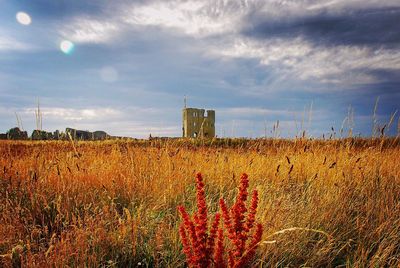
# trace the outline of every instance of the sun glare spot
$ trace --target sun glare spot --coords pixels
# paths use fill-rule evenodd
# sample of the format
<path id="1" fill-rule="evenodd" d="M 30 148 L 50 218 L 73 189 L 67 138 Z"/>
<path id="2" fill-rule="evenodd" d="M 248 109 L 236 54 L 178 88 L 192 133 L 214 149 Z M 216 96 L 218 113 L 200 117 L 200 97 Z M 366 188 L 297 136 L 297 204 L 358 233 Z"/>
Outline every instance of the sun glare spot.
<path id="1" fill-rule="evenodd" d="M 67 40 L 63 40 L 60 44 L 60 48 L 62 52 L 66 54 L 70 54 L 72 53 L 74 49 L 74 45 L 71 41 Z"/>
<path id="2" fill-rule="evenodd" d="M 32 21 L 30 16 L 27 13 L 23 12 L 19 12 L 16 14 L 16 18 L 19 23 L 23 25 L 30 25 Z"/>

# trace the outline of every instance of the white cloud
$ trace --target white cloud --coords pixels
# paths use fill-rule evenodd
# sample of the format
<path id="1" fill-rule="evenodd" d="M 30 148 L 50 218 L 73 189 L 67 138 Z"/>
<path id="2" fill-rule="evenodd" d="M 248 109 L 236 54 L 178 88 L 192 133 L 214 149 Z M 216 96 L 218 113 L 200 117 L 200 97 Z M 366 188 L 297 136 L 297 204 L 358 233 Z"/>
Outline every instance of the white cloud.
<path id="1" fill-rule="evenodd" d="M 400 6 L 399 1 L 395 0 L 386 0 L 382 1 L 378 0 L 341 0 L 323 1 L 319 1 L 313 0 L 315 1 L 310 1 L 306 8 L 308 10 L 322 10 L 320 9 L 336 11 L 343 10 L 349 10 L 349 8 L 365 9 L 369 8 L 384 7 L 396 7 Z"/>
<path id="2" fill-rule="evenodd" d="M 181 134 L 181 127 L 180 125 L 157 123 L 156 122 L 152 123 L 146 122 L 148 123 L 140 122 L 125 122 L 123 130 L 120 126 L 120 122 L 109 125 L 108 128 L 111 133 L 117 133 L 117 135 L 122 136 L 141 138 L 148 138 L 150 134 L 154 137 L 161 136 L 166 136 L 179 137 Z"/>
<path id="3" fill-rule="evenodd" d="M 225 39 L 214 47 L 209 50 L 209 53 L 228 57 L 247 58 L 252 58 L 259 59 L 261 64 L 268 65 L 281 62 L 287 66 L 294 65 L 295 61 L 308 55 L 313 48 L 308 42 L 304 41 L 300 38 L 290 40 L 284 39 L 270 39 L 263 41 L 242 37 L 236 37 L 232 39 Z"/>
<path id="4" fill-rule="evenodd" d="M 231 34 L 239 32 L 246 25 L 246 18 L 256 15 L 258 17 L 272 20 L 306 16 L 318 14 L 322 11 L 329 13 L 347 12 L 353 9 L 361 9 L 385 7 L 400 7 L 400 2 L 396 0 L 335 0 L 324 2 L 317 0 L 306 0 L 302 1 L 294 0 L 195 0 L 188 1 L 174 0 L 156 0 L 139 3 L 115 3 L 105 6 L 105 14 L 98 18 L 84 17 L 76 17 L 70 24 L 63 27 L 60 32 L 63 36 L 76 42 L 91 43 L 111 42 L 113 37 L 134 27 L 144 27 L 153 26 L 178 32 L 195 37 L 205 37 L 217 34 Z"/>
<path id="5" fill-rule="evenodd" d="M 277 110 L 261 108 L 253 107 L 234 107 L 230 108 L 217 108 L 216 110 L 218 111 L 218 115 L 222 116 L 237 117 L 245 117 L 264 116 L 292 116 L 294 112 L 295 111 L 281 110 Z"/>
<path id="6" fill-rule="evenodd" d="M 12 37 L 6 35 L 2 33 L 0 33 L 0 52 L 3 51 L 24 51 L 33 49 L 34 47 L 30 44 L 23 43 L 17 40 Z"/>
<path id="7" fill-rule="evenodd" d="M 211 34 L 215 34 L 238 31 L 237 27 L 243 16 L 247 13 L 249 5 L 249 1 L 165 1 L 153 2 L 149 4 L 133 8 L 127 11 L 124 17 L 124 21 L 130 24 L 148 26 L 156 26 L 164 28 L 171 28 L 176 29 L 186 34 L 194 36 L 206 36 Z"/>
<path id="8" fill-rule="evenodd" d="M 288 39 L 276 39 L 259 40 L 241 37 L 236 37 L 232 39 L 225 39 L 220 43 L 212 45 L 207 51 L 211 56 L 222 57 L 243 58 L 258 60 L 260 64 L 279 71 L 280 75 L 304 80 L 315 79 L 319 82 L 331 83 L 352 84 L 358 84 L 376 82 L 376 78 L 363 71 L 370 69 L 389 69 L 396 70 L 400 69 L 400 51 L 395 49 L 381 49 L 377 51 L 364 46 L 348 46 L 344 45 L 329 47 L 312 45 L 313 44 L 300 38 Z"/>
<path id="9" fill-rule="evenodd" d="M 60 119 L 64 121 L 80 121 L 85 120 L 104 119 L 108 119 L 119 116 L 122 112 L 115 109 L 110 108 L 74 109 L 68 108 L 50 107 L 40 108 L 40 110 L 44 119 Z M 23 110 L 23 114 L 28 115 L 34 115 L 37 108 L 27 108 Z"/>
<path id="10" fill-rule="evenodd" d="M 77 43 L 101 43 L 110 41 L 115 34 L 119 32 L 119 27 L 117 23 L 111 20 L 109 21 L 106 19 L 101 21 L 96 19 L 84 18 L 77 18 L 70 24 L 65 27 L 61 30 L 61 35 Z"/>
<path id="11" fill-rule="evenodd" d="M 140 5 L 136 3 L 122 5 L 111 13 L 101 18 L 78 17 L 71 21 L 69 25 L 65 26 L 60 30 L 60 34 L 64 37 L 78 43 L 97 43 L 112 42 L 112 38 L 134 27 L 158 27 L 164 29 L 168 29 L 192 36 L 197 37 L 203 37 L 215 34 L 234 32 L 238 31 L 243 17 L 253 9 L 258 1 L 228 1 L 224 0 L 210 1 L 199 0 L 189 1 L 152 1 L 146 2 Z"/>
<path id="12" fill-rule="evenodd" d="M 175 124 L 178 122 L 167 122 L 164 115 L 171 112 L 171 109 L 134 107 L 120 108 L 110 107 L 102 108 L 98 107 L 78 108 L 50 107 L 44 107 L 40 109 L 42 114 L 43 129 L 47 131 L 54 131 L 56 128 L 62 131 L 67 127 L 91 131 L 102 130 L 106 131 L 109 135 L 120 136 L 147 138 L 150 133 L 154 136 L 179 136 L 181 133 L 181 127 Z M 7 115 L 9 127 L 13 126 L 15 120 L 14 110 L 20 116 L 26 129 L 30 133 L 31 129 L 35 129 L 35 113 L 36 107 L 22 109 L 14 108 L 0 108 L 0 114 Z"/>
<path id="13" fill-rule="evenodd" d="M 200 41 L 192 49 L 193 54 L 201 51 L 206 55 L 219 58 L 243 58 L 257 60 L 261 65 L 271 70 L 275 70 L 280 80 L 290 79 L 309 80 L 330 84 L 352 85 L 375 82 L 377 78 L 359 70 L 376 69 L 400 69 L 400 51 L 393 49 L 381 49 L 378 53 L 370 48 L 361 46 L 318 46 L 298 37 L 291 39 L 267 38 L 263 40 L 245 37 L 237 33 L 246 25 L 246 19 L 254 13 L 256 16 L 274 20 L 318 14 L 322 11 L 329 13 L 342 12 L 348 12 L 354 9 L 359 9 L 395 6 L 400 6 L 400 2 L 392 0 L 381 1 L 371 0 L 364 1 L 354 0 L 335 0 L 324 2 L 313 0 L 298 1 L 292 0 L 271 0 L 267 1 L 253 0 L 230 1 L 226 0 L 198 0 L 188 1 L 166 0 L 164 1 L 146 1 L 140 4 L 136 3 L 123 4 L 108 15 L 101 18 L 77 18 L 68 26 L 61 31 L 64 37 L 79 43 L 100 43 L 114 42 L 116 36 L 120 36 L 130 29 L 146 29 L 146 27 L 156 27 L 162 30 L 179 33 L 196 38 Z"/>

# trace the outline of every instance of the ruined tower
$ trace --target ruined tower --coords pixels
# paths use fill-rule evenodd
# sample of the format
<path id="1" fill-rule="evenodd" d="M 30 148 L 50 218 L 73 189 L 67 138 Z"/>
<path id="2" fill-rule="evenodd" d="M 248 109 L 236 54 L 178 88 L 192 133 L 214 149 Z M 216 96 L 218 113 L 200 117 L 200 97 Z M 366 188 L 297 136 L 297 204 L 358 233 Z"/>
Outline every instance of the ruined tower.
<path id="1" fill-rule="evenodd" d="M 209 110 L 205 111 L 204 109 L 190 108 L 185 107 L 182 112 L 183 124 L 182 131 L 183 129 L 183 137 L 194 137 L 192 138 L 198 137 L 211 138 L 215 137 L 215 110 Z"/>

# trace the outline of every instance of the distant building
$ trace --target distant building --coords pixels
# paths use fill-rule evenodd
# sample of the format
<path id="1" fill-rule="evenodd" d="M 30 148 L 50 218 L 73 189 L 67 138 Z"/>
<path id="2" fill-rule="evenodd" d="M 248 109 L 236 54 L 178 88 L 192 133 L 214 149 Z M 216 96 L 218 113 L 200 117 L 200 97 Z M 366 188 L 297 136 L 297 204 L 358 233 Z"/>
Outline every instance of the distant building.
<path id="1" fill-rule="evenodd" d="M 198 137 L 211 138 L 215 137 L 215 110 L 209 110 L 205 111 L 204 109 L 190 108 L 184 108 L 182 112 L 183 120 L 183 137 L 190 137 L 194 138 Z"/>

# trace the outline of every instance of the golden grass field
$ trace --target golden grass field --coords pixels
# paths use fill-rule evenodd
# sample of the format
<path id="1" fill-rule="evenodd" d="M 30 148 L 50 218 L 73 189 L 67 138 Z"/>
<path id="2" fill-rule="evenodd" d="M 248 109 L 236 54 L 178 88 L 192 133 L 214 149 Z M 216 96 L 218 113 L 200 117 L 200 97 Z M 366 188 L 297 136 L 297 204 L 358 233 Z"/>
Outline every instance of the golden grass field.
<path id="1" fill-rule="evenodd" d="M 263 224 L 264 234 L 252 266 L 265 267 L 277 266 L 284 267 L 398 267 L 400 263 L 400 143 L 398 139 L 296 140 L 222 140 L 210 141 L 172 140 L 84 142 L 50 141 L 44 142 L 14 141 L 0 141 L 0 267 L 128 267 L 185 267 L 185 261 L 178 230 L 181 220 L 176 207 L 183 204 L 190 214 L 195 210 L 195 173 L 201 172 L 205 181 L 207 204 L 210 214 L 218 210 L 218 201 L 221 196 L 230 204 L 234 201 L 240 176 L 244 171 L 249 175 L 250 183 L 249 191 L 258 190 L 260 200 L 256 219 Z"/>

